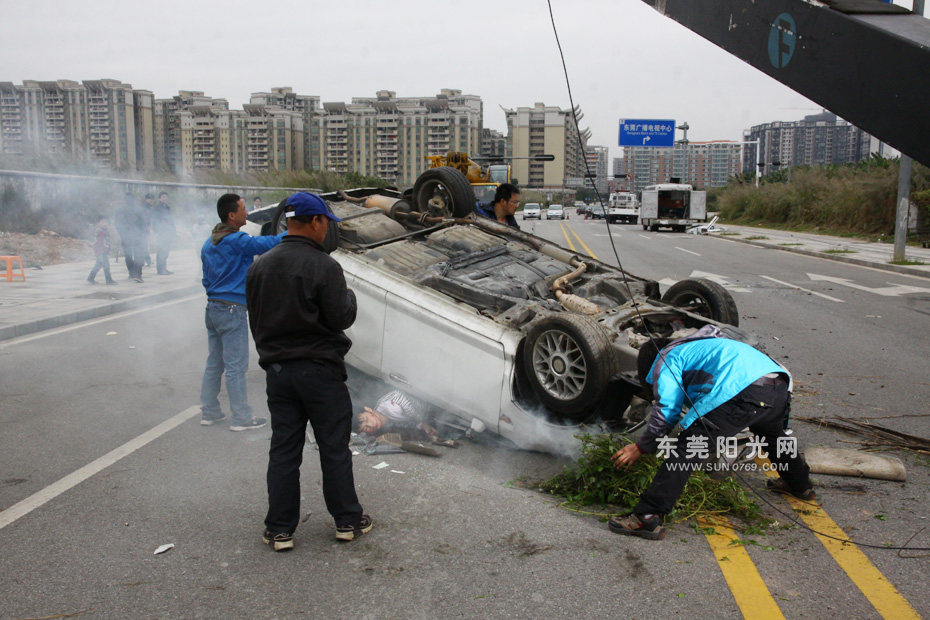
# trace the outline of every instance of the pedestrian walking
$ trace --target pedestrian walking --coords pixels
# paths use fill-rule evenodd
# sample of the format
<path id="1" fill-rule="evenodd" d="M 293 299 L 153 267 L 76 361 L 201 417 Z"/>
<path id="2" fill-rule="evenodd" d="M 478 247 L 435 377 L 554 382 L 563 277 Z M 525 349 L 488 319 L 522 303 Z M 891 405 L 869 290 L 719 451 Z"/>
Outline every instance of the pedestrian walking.
<path id="1" fill-rule="evenodd" d="M 167 259 L 176 235 L 176 228 L 168 201 L 168 196 L 166 192 L 160 192 L 157 204 L 153 205 L 152 226 L 156 241 L 156 271 L 158 275 L 170 275 L 174 272 L 167 270 Z"/>
<path id="2" fill-rule="evenodd" d="M 99 216 L 96 223 L 95 236 L 93 247 L 95 255 L 96 261 L 95 265 L 90 272 L 87 279 L 90 284 L 97 284 L 95 279 L 98 272 L 102 269 L 104 273 L 106 285 L 115 285 L 116 281 L 112 278 L 109 263 L 109 256 L 111 247 L 109 242 L 108 227 L 108 221 L 106 216 Z"/>
<path id="3" fill-rule="evenodd" d="M 267 424 L 266 418 L 255 418 L 247 397 L 246 374 L 249 361 L 248 324 L 245 289 L 247 273 L 255 255 L 261 255 L 280 243 L 282 235 L 253 237 L 239 230 L 247 223 L 245 201 L 236 194 L 225 194 L 217 201 L 217 211 L 220 221 L 213 229 L 211 236 L 204 243 L 200 252 L 203 274 L 202 282 L 207 294 L 207 303 L 205 314 L 209 351 L 202 382 L 200 398 L 202 414 L 201 425 L 211 426 L 225 419 L 218 398 L 224 373 L 231 412 L 230 431 L 243 431 L 261 428 Z"/>
<path id="4" fill-rule="evenodd" d="M 124 204 L 117 212 L 115 218 L 129 278 L 138 283 L 143 283 L 142 277 L 142 269 L 147 249 L 148 227 L 148 220 L 142 207 L 136 205 L 133 194 L 126 193 Z"/>
<path id="5" fill-rule="evenodd" d="M 259 356 L 259 364 L 266 372 L 268 406 L 273 424 L 267 476 L 269 508 L 266 517 L 263 541 L 277 551 L 291 550 L 300 512 L 300 468 L 308 421 L 319 447 L 323 494 L 327 509 L 335 522 L 337 540 L 347 543 L 372 530 L 372 519 L 362 511 L 355 488 L 349 444 L 352 421 L 352 401 L 346 385 L 345 356 L 352 344 L 344 331 L 356 321 L 356 297 L 348 287 L 341 267 L 322 247 L 331 221 L 342 221 L 331 213 L 323 200 L 314 194 L 302 192 L 294 194 L 286 201 L 285 213 L 288 233 L 281 244 L 257 259 L 248 272 L 246 293 L 250 310 L 249 323 Z"/>

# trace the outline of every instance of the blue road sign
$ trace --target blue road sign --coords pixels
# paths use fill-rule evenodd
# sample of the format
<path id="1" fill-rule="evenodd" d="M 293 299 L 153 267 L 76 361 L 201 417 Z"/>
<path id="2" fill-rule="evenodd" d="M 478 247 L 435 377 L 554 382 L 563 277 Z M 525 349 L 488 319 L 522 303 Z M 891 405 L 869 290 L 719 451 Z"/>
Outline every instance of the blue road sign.
<path id="1" fill-rule="evenodd" d="M 629 119 L 621 119 L 619 126 L 619 146 L 641 146 L 670 148 L 674 146 L 675 128 L 675 120 Z"/>

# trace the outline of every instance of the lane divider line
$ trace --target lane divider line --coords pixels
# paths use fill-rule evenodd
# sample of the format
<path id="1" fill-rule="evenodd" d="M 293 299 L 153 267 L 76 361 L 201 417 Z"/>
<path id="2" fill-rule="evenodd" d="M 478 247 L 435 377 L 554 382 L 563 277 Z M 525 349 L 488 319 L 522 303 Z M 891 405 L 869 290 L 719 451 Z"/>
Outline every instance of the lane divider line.
<path id="1" fill-rule="evenodd" d="M 791 288 L 821 297 L 835 302 L 844 303 L 844 300 L 836 298 L 814 291 L 789 283 L 772 278 L 761 274 L 760 277 Z"/>
<path id="2" fill-rule="evenodd" d="M 569 226 L 569 231 L 574 235 L 578 242 L 584 249 L 588 255 L 597 260 L 597 256 L 591 251 L 578 234 Z"/>
<path id="3" fill-rule="evenodd" d="M 815 531 L 815 535 L 842 569 L 849 577 L 882 617 L 888 620 L 902 620 L 911 619 L 920 620 L 921 616 L 856 545 L 850 542 L 848 536 L 817 503 L 804 501 L 789 495 L 782 495 L 806 525 Z M 756 458 L 756 461 L 769 477 L 778 478 L 777 472 L 769 471 L 769 460 Z M 843 539 L 839 540 L 822 536 L 819 532 Z"/>
<path id="4" fill-rule="evenodd" d="M 651 237 L 645 235 L 639 234 L 637 235 L 645 239 L 651 239 Z"/>
<path id="5" fill-rule="evenodd" d="M 712 520 L 703 518 L 698 519 L 700 526 L 705 529 L 705 536 L 713 552 L 719 567 L 745 620 L 784 620 L 784 616 L 767 587 L 744 546 L 739 544 L 730 544 L 740 536 L 734 531 L 725 517 L 716 517 Z"/>
<path id="6" fill-rule="evenodd" d="M 200 414 L 200 406 L 192 406 L 115 449 L 8 508 L 0 513 L 0 530 L 113 464 L 195 416 Z"/>
<path id="7" fill-rule="evenodd" d="M 684 252 L 697 256 L 701 256 L 701 254 L 691 251 L 677 246 L 673 246 L 677 249 Z"/>
<path id="8" fill-rule="evenodd" d="M 572 251 L 576 251 L 575 247 L 570 238 L 566 229 L 566 225 L 560 222 L 560 227 L 566 240 L 566 242 Z"/>

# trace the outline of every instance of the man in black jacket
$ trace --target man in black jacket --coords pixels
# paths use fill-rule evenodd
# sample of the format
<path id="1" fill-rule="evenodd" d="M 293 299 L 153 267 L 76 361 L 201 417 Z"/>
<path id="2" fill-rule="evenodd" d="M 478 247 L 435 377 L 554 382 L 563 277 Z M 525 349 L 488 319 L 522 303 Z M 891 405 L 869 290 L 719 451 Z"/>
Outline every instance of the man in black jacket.
<path id="1" fill-rule="evenodd" d="M 355 490 L 349 441 L 352 421 L 352 402 L 346 386 L 345 356 L 352 344 L 343 331 L 354 323 L 357 311 L 355 295 L 347 286 L 341 267 L 322 247 L 331 220 L 339 222 L 319 196 L 303 192 L 292 195 L 285 204 L 288 233 L 282 243 L 257 259 L 247 273 L 246 291 L 250 327 L 259 356 L 259 364 L 266 372 L 268 404 L 272 422 L 272 435 L 267 476 L 269 503 L 263 540 L 278 552 L 293 548 L 293 533 L 298 524 L 300 503 L 300 473 L 307 421 L 311 424 L 320 452 L 324 500 L 336 524 L 336 539 L 349 542 L 372 529 L 372 519 L 363 513 Z"/>

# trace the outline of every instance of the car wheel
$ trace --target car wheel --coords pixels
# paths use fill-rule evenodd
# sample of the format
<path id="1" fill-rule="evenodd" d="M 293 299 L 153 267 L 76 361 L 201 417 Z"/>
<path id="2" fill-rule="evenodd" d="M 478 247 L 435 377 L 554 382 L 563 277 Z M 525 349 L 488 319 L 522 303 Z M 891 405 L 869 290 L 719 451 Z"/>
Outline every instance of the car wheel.
<path id="1" fill-rule="evenodd" d="M 565 313 L 545 318 L 532 328 L 527 337 L 523 352 L 525 369 L 530 385 L 543 404 L 558 413 L 569 415 L 581 413 L 598 403 L 603 396 L 616 364 L 607 331 L 593 318 L 583 315 Z"/>
<path id="2" fill-rule="evenodd" d="M 475 199 L 473 190 L 466 177 L 457 169 L 450 167 L 439 167 L 427 170 L 420 175 L 415 182 L 412 195 L 414 210 L 434 216 L 447 217 L 464 217 L 472 213 L 475 207 Z"/>
<path id="3" fill-rule="evenodd" d="M 738 327 L 739 323 L 738 311 L 734 300 L 727 290 L 718 283 L 702 278 L 693 278 L 680 281 L 670 287 L 661 300 L 665 303 L 688 310 L 706 318 Z"/>
<path id="4" fill-rule="evenodd" d="M 276 235 L 284 232 L 287 230 L 285 213 L 287 208 L 285 206 L 286 200 L 282 200 L 275 210 L 275 214 L 271 222 L 272 226 L 270 230 L 266 233 L 263 226 L 262 234 Z M 338 223 L 330 219 L 328 222 L 328 229 L 322 245 L 326 252 L 330 253 L 338 248 L 339 232 Z M 327 204 L 327 208 L 331 211 Z"/>

